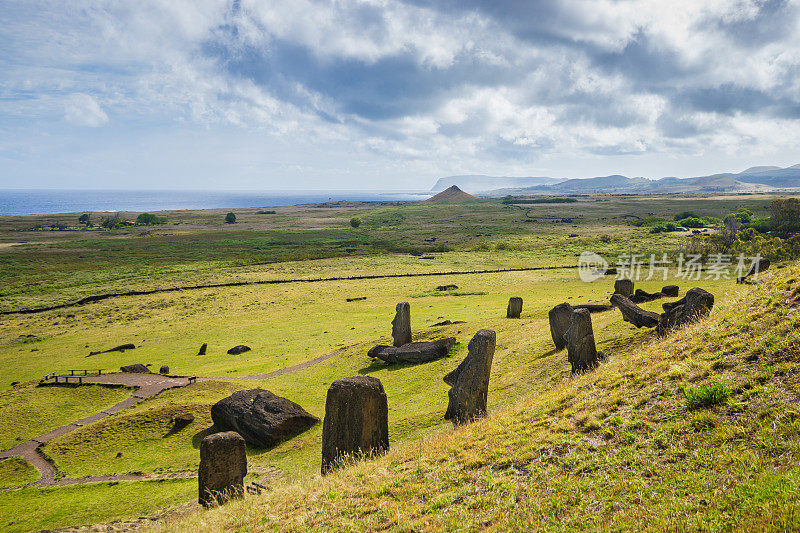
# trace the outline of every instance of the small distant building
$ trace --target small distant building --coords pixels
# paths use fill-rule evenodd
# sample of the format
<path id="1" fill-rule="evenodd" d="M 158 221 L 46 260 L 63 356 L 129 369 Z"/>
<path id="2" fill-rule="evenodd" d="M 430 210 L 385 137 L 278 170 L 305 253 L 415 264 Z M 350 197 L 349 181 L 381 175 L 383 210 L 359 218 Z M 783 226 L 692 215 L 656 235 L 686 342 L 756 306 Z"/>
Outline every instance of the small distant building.
<path id="1" fill-rule="evenodd" d="M 123 223 L 124 226 L 134 226 L 137 224 L 133 221 L 129 220 L 125 220 Z"/>

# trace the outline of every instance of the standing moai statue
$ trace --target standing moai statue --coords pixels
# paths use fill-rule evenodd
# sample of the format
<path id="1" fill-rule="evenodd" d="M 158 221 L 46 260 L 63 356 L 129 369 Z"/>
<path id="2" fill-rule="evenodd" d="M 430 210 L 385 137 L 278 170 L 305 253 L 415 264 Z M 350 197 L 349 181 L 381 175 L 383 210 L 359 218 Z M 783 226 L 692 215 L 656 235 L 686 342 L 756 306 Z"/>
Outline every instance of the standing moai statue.
<path id="1" fill-rule="evenodd" d="M 569 328 L 565 336 L 567 344 L 568 356 L 568 360 L 571 364 L 573 373 L 583 372 L 595 368 L 598 364 L 599 359 L 594 339 L 590 311 L 583 309 L 578 309 L 573 311 Z"/>
<path id="2" fill-rule="evenodd" d="M 523 299 L 520 297 L 511 297 L 508 304 L 507 311 L 507 318 L 520 318 L 523 303 Z"/>
<path id="3" fill-rule="evenodd" d="M 392 322 L 392 326 L 393 346 L 399 347 L 412 342 L 410 319 L 410 304 L 407 302 L 402 302 L 397 304 L 395 317 Z"/>
<path id="4" fill-rule="evenodd" d="M 198 354 L 199 355 L 206 355 L 207 349 L 207 343 L 203 343 L 200 348 Z"/>
<path id="5" fill-rule="evenodd" d="M 630 279 L 619 279 L 615 281 L 614 290 L 614 294 L 621 294 L 624 296 L 629 297 L 634 294 L 634 282 Z"/>
<path id="6" fill-rule="evenodd" d="M 247 473 L 247 460 L 245 450 L 245 441 L 237 432 L 222 432 L 206 436 L 201 442 L 200 449 L 200 461 L 198 477 L 199 485 L 199 503 L 207 508 L 216 503 L 222 504 L 234 498 L 242 497 L 244 493 L 243 479 Z"/>
<path id="7" fill-rule="evenodd" d="M 322 439 L 322 462 L 321 473 L 324 475 L 337 467 L 344 456 L 365 456 L 369 457 L 381 454 L 389 449 L 387 396 L 380 380 L 369 376 L 358 376 L 339 379 L 332 383 L 327 394 Z"/>
<path id="8" fill-rule="evenodd" d="M 449 402 L 444 418 L 456 424 L 466 423 L 486 415 L 488 388 L 491 368 L 496 342 L 496 335 L 493 330 L 483 329 L 478 331 L 469 343 L 467 356 L 456 369 L 446 375 L 443 380 L 452 387 L 448 392 Z"/>
<path id="9" fill-rule="evenodd" d="M 571 323 L 571 317 L 574 309 L 570 304 L 565 302 L 554 307 L 548 313 L 550 329 L 552 339 L 557 350 L 565 348 L 567 344 L 565 335 Z"/>

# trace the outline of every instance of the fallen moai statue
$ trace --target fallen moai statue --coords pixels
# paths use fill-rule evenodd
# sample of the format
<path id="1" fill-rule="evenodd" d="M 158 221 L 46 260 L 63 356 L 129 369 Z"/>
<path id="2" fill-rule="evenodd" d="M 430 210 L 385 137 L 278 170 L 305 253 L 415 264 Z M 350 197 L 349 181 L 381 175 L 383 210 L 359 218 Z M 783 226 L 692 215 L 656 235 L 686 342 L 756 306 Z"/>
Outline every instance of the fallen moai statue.
<path id="1" fill-rule="evenodd" d="M 396 314 L 392 322 L 392 330 L 393 344 L 396 348 L 412 342 L 412 338 L 410 320 L 410 304 L 407 302 L 399 302 L 396 307 Z"/>
<path id="2" fill-rule="evenodd" d="M 214 404 L 211 408 L 211 417 L 216 427 L 223 430 L 237 432 L 251 445 L 261 448 L 269 448 L 308 429 L 320 420 L 316 417 L 310 414 L 297 404 L 264 389 L 254 389 L 238 391 Z"/>
<path id="3" fill-rule="evenodd" d="M 632 324 L 638 328 L 645 327 L 656 327 L 661 317 L 658 313 L 644 310 L 640 308 L 628 298 L 620 294 L 615 294 L 611 296 L 610 300 L 613 305 L 620 309 L 624 320 Z"/>
<path id="4" fill-rule="evenodd" d="M 248 346 L 244 345 L 237 345 L 227 351 L 227 354 L 234 355 L 238 355 L 242 353 L 244 353 L 251 350 L 252 349 Z"/>
<path id="5" fill-rule="evenodd" d="M 135 344 L 123 344 L 107 350 L 101 351 L 93 351 L 88 355 L 95 355 L 99 354 L 115 352 L 119 352 L 123 353 L 127 350 L 135 349 Z"/>
<path id="6" fill-rule="evenodd" d="M 448 392 L 449 403 L 444 418 L 456 424 L 466 423 L 486 415 L 488 388 L 492 362 L 496 343 L 496 335 L 493 330 L 483 329 L 478 331 L 469 343 L 467 356 L 456 369 L 447 374 L 443 379 L 451 388 Z"/>
<path id="7" fill-rule="evenodd" d="M 661 304 L 665 312 L 660 316 L 657 331 L 660 335 L 664 335 L 673 329 L 696 321 L 708 315 L 712 309 L 714 304 L 714 295 L 700 288 L 695 287 L 689 290 L 683 298 L 674 302 Z"/>
<path id="8" fill-rule="evenodd" d="M 679 294 L 679 286 L 675 285 L 667 285 L 662 288 L 660 292 L 666 297 L 677 297 Z"/>
<path id="9" fill-rule="evenodd" d="M 147 374 L 152 373 L 147 367 L 146 365 L 140 363 L 138 364 L 127 365 L 120 367 L 120 371 L 127 373 L 140 373 Z"/>
<path id="10" fill-rule="evenodd" d="M 649 293 L 641 289 L 636 289 L 633 295 L 628 298 L 634 303 L 642 303 L 651 301 L 665 297 L 662 292 Z"/>
<path id="11" fill-rule="evenodd" d="M 449 352 L 456 342 L 456 337 L 450 337 L 433 341 L 411 342 L 399 347 L 380 345 L 376 346 L 369 350 L 368 356 L 374 359 L 378 359 L 390 364 L 401 363 L 423 363 L 443 358 L 449 356 Z"/>
<path id="12" fill-rule="evenodd" d="M 388 408 L 387 397 L 381 382 L 376 378 L 368 376 L 356 376 L 339 379 L 332 383 L 327 393 L 322 436 L 322 462 L 321 471 L 323 475 L 336 468 L 345 456 L 365 456 L 369 457 L 381 454 L 389 449 L 388 422 Z"/>
<path id="13" fill-rule="evenodd" d="M 608 311 L 614 309 L 614 306 L 610 304 L 597 304 L 590 303 L 586 304 L 580 304 L 572 305 L 573 309 L 587 309 L 590 313 L 603 312 Z"/>
<path id="14" fill-rule="evenodd" d="M 593 332 L 590 313 L 584 309 L 572 311 L 570 326 L 565 335 L 566 344 L 568 352 L 568 360 L 571 365 L 573 373 L 588 371 L 596 367 L 599 363 L 599 353 L 597 352 Z"/>
<path id="15" fill-rule="evenodd" d="M 557 350 L 560 350 L 566 347 L 566 342 L 565 335 L 571 323 L 571 318 L 574 308 L 569 304 L 565 302 L 556 306 L 549 311 L 548 314 L 551 337 Z"/>
<path id="16" fill-rule="evenodd" d="M 753 262 L 748 270 L 744 275 L 737 278 L 736 283 L 743 283 L 749 276 L 756 275 L 761 272 L 766 270 L 770 267 L 771 263 L 769 259 L 761 258 Z"/>

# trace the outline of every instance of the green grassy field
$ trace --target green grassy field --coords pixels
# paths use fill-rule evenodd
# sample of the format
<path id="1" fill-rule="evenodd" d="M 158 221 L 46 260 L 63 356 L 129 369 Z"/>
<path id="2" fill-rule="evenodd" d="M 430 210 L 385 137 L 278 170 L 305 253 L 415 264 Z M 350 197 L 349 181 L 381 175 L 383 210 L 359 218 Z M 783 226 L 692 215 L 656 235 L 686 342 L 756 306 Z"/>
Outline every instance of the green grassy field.
<path id="1" fill-rule="evenodd" d="M 259 285 L 191 290 L 119 298 L 37 314 L 0 316 L 0 430 L 5 448 L 108 406 L 131 394 L 129 390 L 98 387 L 35 387 L 39 378 L 48 372 L 70 368 L 114 368 L 136 362 L 170 366 L 172 373 L 215 378 L 171 391 L 49 442 L 43 449 L 64 477 L 142 473 L 149 475 L 186 474 L 197 471 L 199 441 L 212 430 L 208 407 L 233 391 L 260 386 L 293 400 L 321 419 L 328 385 L 337 378 L 365 373 L 380 378 L 389 396 L 392 457 L 431 456 L 444 442 L 458 448 L 463 430 L 455 432 L 443 420 L 448 388 L 441 378 L 466 356 L 466 343 L 479 328 L 495 329 L 498 341 L 488 399 L 493 421 L 512 412 L 517 419 L 552 406 L 559 391 L 574 391 L 561 407 L 574 410 L 599 385 L 588 378 L 570 379 L 565 352 L 553 353 L 546 312 L 557 303 L 605 302 L 614 287 L 612 276 L 590 284 L 581 282 L 573 268 L 552 270 Z M 445 206 L 427 205 L 277 208 L 277 215 L 257 215 L 253 209 L 236 213 L 240 222 L 233 230 L 214 212 L 167 212 L 170 223 L 141 236 L 141 229 L 100 232 L 16 231 L 69 216 L 0 218 L 0 242 L 28 242 L 0 249 L 0 268 L 5 273 L 0 308 L 9 309 L 58 303 L 107 291 L 225 282 L 575 265 L 578 253 L 587 249 L 608 255 L 678 251 L 690 237 L 655 233 L 631 226 L 623 214 L 669 216 L 676 210 L 693 209 L 716 217 L 742 206 L 763 210 L 770 198 L 747 196 L 674 200 L 660 197 L 591 199 L 568 205 L 537 205 L 529 211 L 492 202 Z M 11 517 L 4 529 L 21 531 L 132 518 L 192 500 L 197 481 L 178 480 L 92 484 L 0 492 L 0 514 Z M 269 450 L 248 449 L 251 476 L 294 494 L 295 486 L 318 483 L 321 429 L 321 424 Z M 450 358 L 421 365 L 389 367 L 369 361 L 367 349 L 388 340 L 396 302 L 410 301 L 415 340 L 454 335 L 459 341 Z M 614 355 L 607 366 L 631 365 L 656 344 L 652 330 L 637 330 L 613 311 L 592 315 L 598 348 Z M 579 415 L 548 414 L 553 433 L 527 418 L 532 433 L 508 434 L 518 423 L 485 421 L 508 440 L 529 438 L 545 447 L 551 437 L 578 434 L 593 438 L 598 431 L 575 430 Z M 664 371 L 674 385 L 689 380 L 696 368 L 662 362 L 652 368 L 626 367 L 624 380 L 604 370 L 596 375 L 619 384 L 611 387 L 628 406 L 627 388 L 639 372 Z M 720 309 L 730 308 L 750 289 L 726 280 L 678 281 L 682 292 L 697 284 L 716 294 Z M 234 379 L 268 372 L 338 351 L 332 358 L 298 372 L 269 379 Z M 379 526 L 342 506 L 354 522 L 307 519 L 321 529 L 368 529 Z M 429 529 L 456 523 L 405 517 L 394 524 L 396 529 Z M 606 426 L 615 414 L 607 406 L 587 414 L 583 426 Z M 519 321 L 504 318 L 509 296 L 523 296 L 525 304 Z M 186 429 L 171 433 L 171 418 L 190 411 L 197 418 Z M 0 464 L 0 477 L 25 481 L 24 467 Z M 124 353 L 88 354 L 128 342 L 138 347 Z M 652 292 L 675 279 L 643 281 L 636 286 Z M 225 352 L 237 343 L 253 349 L 236 357 Z M 437 284 L 458 284 L 453 294 L 436 291 Z M 355 214 L 365 221 L 356 231 L 346 223 Z M 458 486 L 451 478 L 442 494 L 452 497 Z M 442 500 L 420 516 L 453 506 Z M 436 328 L 430 325 L 445 319 L 465 322 Z M 206 356 L 196 355 L 203 342 L 210 345 Z M 391 506 L 400 505 L 402 493 L 393 493 Z M 374 467 L 392 473 L 391 462 Z M 270 522 L 274 528 L 302 526 Z M 642 305 L 660 311 L 659 301 Z M 536 523 L 529 517 L 519 527 Z"/>

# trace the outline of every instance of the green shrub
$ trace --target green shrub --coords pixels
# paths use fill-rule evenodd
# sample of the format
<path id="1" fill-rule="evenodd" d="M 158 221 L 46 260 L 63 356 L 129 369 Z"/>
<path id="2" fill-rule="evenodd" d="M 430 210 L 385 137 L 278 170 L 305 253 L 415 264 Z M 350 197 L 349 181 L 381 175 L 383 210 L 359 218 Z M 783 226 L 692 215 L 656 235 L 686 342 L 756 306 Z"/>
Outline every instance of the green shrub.
<path id="1" fill-rule="evenodd" d="M 141 225 L 148 225 L 165 224 L 168 220 L 164 217 L 157 217 L 156 215 L 148 213 L 143 213 L 138 215 L 136 220 L 136 224 Z"/>
<path id="2" fill-rule="evenodd" d="M 231 212 L 230 212 L 226 214 L 225 218 L 225 222 L 229 224 L 237 223 L 236 222 L 236 217 L 235 213 Z"/>
<path id="3" fill-rule="evenodd" d="M 255 213 L 257 214 L 276 214 L 276 211 L 274 210 L 260 210 Z"/>
<path id="4" fill-rule="evenodd" d="M 354 228 L 358 228 L 361 224 L 362 223 L 361 219 L 357 217 L 354 217 L 350 219 L 350 226 Z"/>
<path id="5" fill-rule="evenodd" d="M 730 395 L 729 389 L 722 383 L 712 383 L 696 387 L 688 387 L 681 389 L 686 401 L 686 408 L 691 409 L 706 408 L 714 405 L 726 403 Z"/>
<path id="6" fill-rule="evenodd" d="M 85 225 L 89 225 L 90 221 L 90 216 L 91 215 L 83 213 L 78 219 L 79 222 Z"/>
<path id="7" fill-rule="evenodd" d="M 692 211 L 684 211 L 675 215 L 673 218 L 674 221 L 680 221 L 687 218 L 700 218 L 700 215 Z"/>

